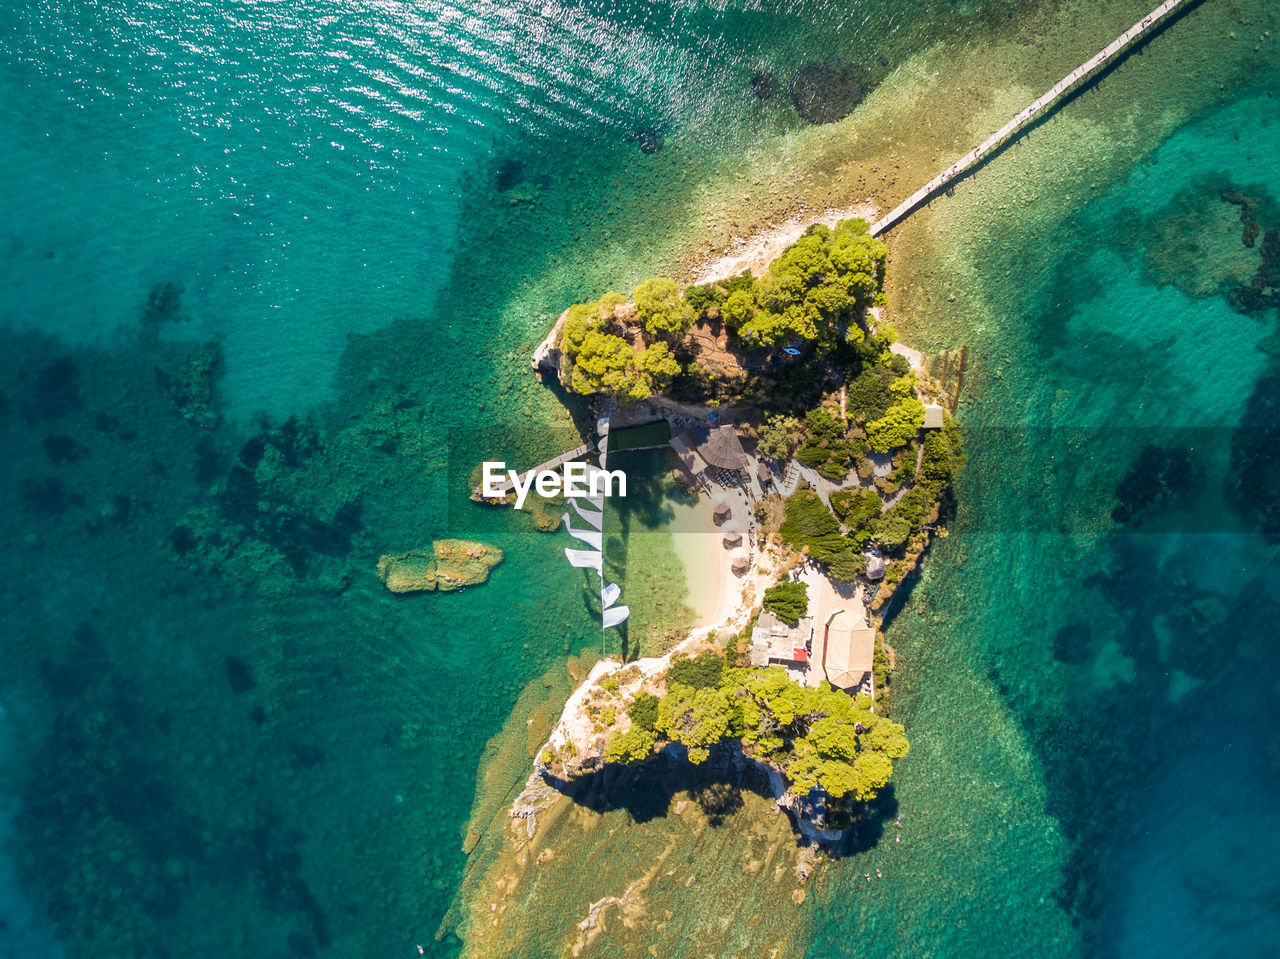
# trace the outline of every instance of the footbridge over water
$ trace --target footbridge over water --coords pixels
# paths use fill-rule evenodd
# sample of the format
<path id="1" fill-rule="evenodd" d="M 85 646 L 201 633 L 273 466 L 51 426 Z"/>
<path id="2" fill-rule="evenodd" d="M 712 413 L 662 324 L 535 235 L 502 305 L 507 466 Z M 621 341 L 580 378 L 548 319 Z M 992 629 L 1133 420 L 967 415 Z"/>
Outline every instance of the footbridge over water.
<path id="1" fill-rule="evenodd" d="M 1023 129 L 1064 101 L 1070 94 L 1115 63 L 1124 54 L 1159 27 L 1167 23 L 1179 8 L 1190 7 L 1200 0 L 1166 0 L 1092 58 L 1074 69 L 997 131 L 915 192 L 871 227 L 871 235 L 878 236 L 888 231 L 976 164 L 1014 137 Z"/>
<path id="2" fill-rule="evenodd" d="M 545 470 L 556 470 L 565 463 L 579 459 L 596 449 L 594 444 L 589 441 L 579 446 L 565 452 L 521 474 L 519 478 L 522 486 L 533 476 Z M 503 496 L 515 490 L 514 481 L 509 475 L 506 479 L 494 484 Z"/>

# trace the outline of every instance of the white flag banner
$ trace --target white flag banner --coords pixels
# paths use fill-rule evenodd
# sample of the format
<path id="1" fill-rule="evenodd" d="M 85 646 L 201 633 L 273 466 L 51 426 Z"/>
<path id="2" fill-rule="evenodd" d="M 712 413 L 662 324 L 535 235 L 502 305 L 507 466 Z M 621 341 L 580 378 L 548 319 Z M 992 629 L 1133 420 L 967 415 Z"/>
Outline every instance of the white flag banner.
<path id="1" fill-rule="evenodd" d="M 597 550 L 602 550 L 602 534 L 599 530 L 575 529 L 567 512 L 562 515 L 562 520 L 567 530 L 571 536 L 587 544 Z"/>
<path id="2" fill-rule="evenodd" d="M 629 607 L 624 605 L 622 606 L 611 607 L 603 611 L 602 624 L 603 628 L 606 629 L 620 624 L 628 618 L 629 614 Z"/>
<path id="3" fill-rule="evenodd" d="M 616 584 L 610 583 L 601 590 L 602 609 L 606 609 L 611 606 L 617 601 L 621 594 L 621 588 Z"/>
<path id="4" fill-rule="evenodd" d="M 585 479 L 593 495 L 567 497 L 572 510 L 591 528 L 575 528 L 568 512 L 562 513 L 562 521 L 569 535 L 593 548 L 589 550 L 566 548 L 565 555 L 573 567 L 596 570 L 601 582 L 602 630 L 617 626 L 627 619 L 630 613 L 628 606 L 615 606 L 621 595 L 621 588 L 615 583 L 604 584 L 603 559 L 604 483 L 596 481 L 597 476 L 604 472 L 608 444 L 609 418 L 604 416 L 597 424 L 600 439 L 597 445 L 600 467 L 586 464 Z M 593 508 L 582 506 L 583 500 Z"/>
<path id="5" fill-rule="evenodd" d="M 603 520 L 603 512 L 595 510 L 585 509 L 580 506 L 576 498 L 569 498 L 569 505 L 574 509 L 578 516 L 594 528 L 598 530 L 602 530 Z"/>
<path id="6" fill-rule="evenodd" d="M 602 576 L 602 553 L 597 550 L 586 550 L 566 548 L 564 552 L 572 567 L 593 569 Z"/>

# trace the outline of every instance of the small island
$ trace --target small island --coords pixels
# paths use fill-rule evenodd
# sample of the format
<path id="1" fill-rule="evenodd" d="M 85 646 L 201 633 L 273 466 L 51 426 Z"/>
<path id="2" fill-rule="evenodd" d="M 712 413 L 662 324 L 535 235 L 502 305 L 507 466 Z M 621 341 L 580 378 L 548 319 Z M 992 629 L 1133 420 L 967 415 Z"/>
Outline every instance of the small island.
<path id="1" fill-rule="evenodd" d="M 891 779 L 894 763 L 910 750 L 906 730 L 892 718 L 892 653 L 880 630 L 895 591 L 919 561 L 947 508 L 952 477 L 965 464 L 960 428 L 952 416 L 963 372 L 964 353 L 929 360 L 897 342 L 894 330 L 880 320 L 888 247 L 870 235 L 865 219 L 810 225 L 757 276 L 746 270 L 685 287 L 663 277 L 646 280 L 629 299 L 613 292 L 567 309 L 535 353 L 533 365 L 610 422 L 606 437 L 586 438 L 594 448 L 623 449 L 666 446 L 692 488 L 708 498 L 724 543 L 724 573 L 731 595 L 718 622 L 698 629 L 661 657 L 599 661 L 566 704 L 512 813 L 527 840 L 536 834 L 538 812 L 610 768 L 665 761 L 753 766 L 767 775 L 771 791 L 810 849 L 836 848 Z"/>

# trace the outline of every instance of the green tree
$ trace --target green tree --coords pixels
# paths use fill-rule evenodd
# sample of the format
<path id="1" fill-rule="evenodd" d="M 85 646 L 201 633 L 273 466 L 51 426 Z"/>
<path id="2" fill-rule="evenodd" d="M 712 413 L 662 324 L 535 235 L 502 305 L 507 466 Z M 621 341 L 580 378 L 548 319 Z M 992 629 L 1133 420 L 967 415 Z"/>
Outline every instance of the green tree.
<path id="1" fill-rule="evenodd" d="M 790 305 L 781 313 L 770 310 L 760 310 L 739 331 L 739 335 L 747 344 L 769 348 L 782 346 L 791 342 L 812 341 L 818 337 L 817 316 L 802 303 Z"/>
<path id="2" fill-rule="evenodd" d="M 705 650 L 696 657 L 682 656 L 674 657 L 667 673 L 667 682 L 679 684 L 695 689 L 713 688 L 719 686 L 725 666 L 725 658 L 720 654 L 711 650 Z"/>
<path id="3" fill-rule="evenodd" d="M 873 450 L 883 453 L 907 444 L 913 439 L 922 427 L 924 422 L 924 406 L 916 397 L 909 397 L 899 401 L 886 412 L 884 416 L 867 424 L 866 429 L 869 442 Z"/>
<path id="4" fill-rule="evenodd" d="M 872 526 L 872 538 L 879 545 L 885 549 L 892 551 L 896 550 L 905 545 L 912 533 L 911 523 L 901 515 L 894 513 L 888 513 Z"/>
<path id="5" fill-rule="evenodd" d="M 825 407 L 817 407 L 806 414 L 805 425 L 808 432 L 815 442 L 832 443 L 844 435 L 845 425 Z"/>
<path id="6" fill-rule="evenodd" d="M 862 747 L 869 750 L 882 753 L 894 760 L 901 758 L 910 750 L 903 725 L 869 713 L 869 718 L 862 723 L 864 729 L 858 739 Z"/>
<path id="7" fill-rule="evenodd" d="M 786 499 L 784 506 L 784 519 L 780 527 L 780 535 L 784 542 L 797 551 L 808 549 L 810 555 L 821 561 L 844 546 L 838 523 L 826 505 L 808 485 L 804 484 L 791 496 Z"/>
<path id="8" fill-rule="evenodd" d="M 728 295 L 721 310 L 726 325 L 732 331 L 738 331 L 755 317 L 757 310 L 756 295 L 754 289 L 740 289 Z"/>
<path id="9" fill-rule="evenodd" d="M 879 495 L 873 490 L 858 488 L 846 488 L 832 492 L 831 499 L 832 506 L 836 513 L 852 532 L 864 528 L 880 515 L 882 501 Z"/>
<path id="10" fill-rule="evenodd" d="M 627 713 L 634 728 L 653 730 L 656 723 L 660 699 L 648 693 L 641 690 L 627 707 Z"/>
<path id="11" fill-rule="evenodd" d="M 850 220 L 838 224 L 828 248 L 828 255 L 845 291 L 854 301 L 858 310 L 864 310 L 873 305 L 882 288 L 888 251 L 887 244 L 870 236 L 864 220 Z"/>
<path id="12" fill-rule="evenodd" d="M 664 390 L 680 372 L 680 366 L 666 343 L 658 342 L 650 345 L 640 352 L 636 359 L 637 368 L 643 375 L 646 388 L 650 394 Z"/>
<path id="13" fill-rule="evenodd" d="M 802 582 L 785 582 L 774 585 L 765 591 L 763 601 L 764 608 L 770 611 L 780 620 L 792 626 L 796 626 L 800 618 L 806 615 L 808 610 L 807 585 Z"/>
<path id="14" fill-rule="evenodd" d="M 696 764 L 708 759 L 710 748 L 720 742 L 728 732 L 732 712 L 728 700 L 719 689 L 695 689 L 674 683 L 660 702 L 657 729 L 671 740 L 683 744 L 688 750 L 690 760 Z"/>
<path id="15" fill-rule="evenodd" d="M 687 287 L 684 292 L 684 301 L 701 317 L 705 317 L 713 310 L 719 310 L 726 301 L 726 293 L 716 283 L 706 283 Z"/>
<path id="16" fill-rule="evenodd" d="M 833 578 L 847 582 L 866 572 L 868 561 L 866 556 L 861 553 L 851 544 L 830 557 L 826 563 L 827 569 Z"/>
<path id="17" fill-rule="evenodd" d="M 806 739 L 824 756 L 849 762 L 853 761 L 858 751 L 858 738 L 855 726 L 834 717 L 827 716 L 818 720 L 811 726 Z"/>
<path id="18" fill-rule="evenodd" d="M 877 364 L 864 367 L 854 379 L 848 381 L 846 388 L 846 406 L 851 418 L 860 418 L 867 421 L 879 419 L 886 413 L 896 400 L 891 388 L 896 376 L 891 369 Z"/>
<path id="19" fill-rule="evenodd" d="M 862 751 L 853 762 L 853 795 L 860 800 L 868 800 L 874 798 L 889 781 L 892 775 L 893 768 L 890 758 L 882 753 L 871 751 Z"/>
<path id="20" fill-rule="evenodd" d="M 649 377 L 640 370 L 638 358 L 630 343 L 621 337 L 595 330 L 586 333 L 576 354 L 571 355 L 570 389 L 583 395 L 607 394 L 624 403 L 644 399 L 652 393 Z"/>
<path id="21" fill-rule="evenodd" d="M 790 459 L 806 436 L 799 419 L 785 414 L 776 414 L 768 417 L 761 429 L 758 447 L 758 452 L 780 462 Z"/>
<path id="22" fill-rule="evenodd" d="M 607 763 L 615 763 L 630 764 L 644 761 L 649 758 L 657 741 L 655 733 L 651 730 L 633 727 L 629 730 L 612 735 L 606 744 L 603 757 Z"/>
<path id="23" fill-rule="evenodd" d="M 696 317 L 694 309 L 681 300 L 680 288 L 674 281 L 663 278 L 652 278 L 640 284 L 633 293 L 638 315 L 648 334 L 678 339 L 688 332 Z"/>
<path id="24" fill-rule="evenodd" d="M 942 429 L 929 431 L 924 441 L 920 475 L 920 481 L 934 491 L 940 491 L 950 484 L 955 473 L 964 467 L 965 461 L 962 436 L 958 423 L 948 416 Z"/>

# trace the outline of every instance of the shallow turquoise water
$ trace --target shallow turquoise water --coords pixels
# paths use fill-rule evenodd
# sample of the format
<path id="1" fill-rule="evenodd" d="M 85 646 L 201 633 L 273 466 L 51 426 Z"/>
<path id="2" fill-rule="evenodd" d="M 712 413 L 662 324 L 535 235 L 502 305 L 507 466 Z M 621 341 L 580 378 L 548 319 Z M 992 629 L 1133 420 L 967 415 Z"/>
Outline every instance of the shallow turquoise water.
<path id="1" fill-rule="evenodd" d="M 0 151 L 2 375 L 0 405 L 6 495 L 0 741 L 5 744 L 0 954 L 352 956 L 455 952 L 432 939 L 463 872 L 463 842 L 481 753 L 529 682 L 600 639 L 561 541 L 467 503 L 464 478 L 484 455 L 525 465 L 567 439 L 557 400 L 527 373 L 527 351 L 568 301 L 640 280 L 687 226 L 689 188 L 759 134 L 801 124 L 783 95 L 761 105 L 748 82 L 761 67 L 789 77 L 815 36 L 832 56 L 877 48 L 884 63 L 964 21 L 922 30 L 912 3 L 896 13 L 818 3 L 781 7 L 623 4 L 144 2 L 75 3 L 39 0 L 0 12 Z M 448 535 L 478 537 L 508 551 L 488 585 L 452 596 L 391 597 L 373 575 L 377 558 Z M 637 622 L 661 623 L 655 595 L 675 604 L 679 584 L 641 583 Z M 626 228 L 636 208 L 673 228 L 651 238 Z"/>
<path id="2" fill-rule="evenodd" d="M 985 324 L 969 331 L 974 367 L 962 411 L 970 454 L 949 536 L 933 548 L 922 580 L 887 634 L 907 663 L 900 703 L 914 744 L 895 786 L 903 817 L 900 842 L 870 851 L 820 906 L 811 956 L 841 955 L 841 943 L 857 936 L 864 955 L 1267 955 L 1276 941 L 1278 825 L 1269 799 L 1280 779 L 1274 745 L 1275 642 L 1280 632 L 1280 580 L 1273 524 L 1255 511 L 1276 496 L 1270 466 L 1246 473 L 1243 449 L 1275 448 L 1276 305 L 1246 313 L 1229 304 L 1244 246 L 1239 208 L 1221 199 L 1224 188 L 1255 196 L 1272 231 L 1280 156 L 1279 86 L 1265 83 L 1244 90 L 1177 131 L 1139 166 L 1068 219 L 1047 248 L 1010 233 L 970 241 Z M 1148 446 L 1176 455 L 1167 469 L 1129 474 Z M 1132 518 L 1114 516 L 1127 474 Z M 860 875 L 874 864 L 887 878 L 866 890 Z M 1042 210 L 1033 203 L 1024 212 L 1029 233 Z"/>
<path id="3" fill-rule="evenodd" d="M 884 59 L 967 27 L 946 5 L 542 5 L 45 3 L 0 12 L 6 59 L 0 78 L 3 370 L 0 398 L 6 512 L 0 722 L 3 775 L 0 955 L 392 955 L 455 951 L 431 939 L 459 881 L 477 762 L 526 683 L 599 638 L 558 540 L 466 504 L 460 482 L 482 451 L 524 462 L 565 436 L 528 428 L 554 422 L 558 403 L 523 370 L 527 349 L 567 300 L 636 281 L 669 238 L 626 235 L 627 212 L 661 206 L 679 226 L 691 186 L 757 136 L 800 123 L 782 100 L 759 105 L 746 88 L 757 68 L 791 69 L 811 49 Z M 903 700 L 916 746 L 900 780 L 907 859 L 879 849 L 889 882 L 856 896 L 840 873 L 815 904 L 812 955 L 839 955 L 854 936 L 891 954 L 1176 953 L 1189 943 L 1249 955 L 1271 941 L 1273 819 L 1264 799 L 1276 776 L 1267 731 L 1276 592 L 1273 554 L 1222 494 L 1231 435 L 1274 360 L 1254 347 L 1274 331 L 1274 313 L 1243 319 L 1216 292 L 1193 300 L 1143 272 L 1144 231 L 1165 190 L 1223 169 L 1242 186 L 1275 183 L 1275 101 L 1258 89 L 1180 132 L 1125 182 L 1084 210 L 1027 283 L 1001 282 L 1018 242 L 991 244 L 985 292 L 1005 321 L 971 343 L 981 361 L 963 414 L 974 435 L 954 536 L 938 545 L 914 600 L 893 627 L 912 671 Z M 377 558 L 446 535 L 474 536 L 508 550 L 489 585 L 450 596 L 390 597 L 372 575 Z M 1204 475 L 1176 510 L 1147 509 L 1135 523 L 1176 532 L 1115 534 L 1109 515 L 1129 461 L 1146 442 L 1201 448 Z M 224 338 L 217 423 L 182 417 L 183 344 Z M 182 283 L 181 320 L 161 326 L 158 344 L 138 335 L 139 314 L 154 283 Z M 258 434 L 275 438 L 282 464 L 256 468 L 244 498 L 228 491 Z M 281 439 L 252 418 L 315 411 L 316 443 Z M 196 529 L 221 576 L 174 547 L 178 527 Z M 1061 905 L 1080 917 L 1075 932 L 1030 938 Z M 912 792 L 939 783 L 950 801 L 923 814 Z M 664 138 L 662 150 L 646 155 L 634 135 Z"/>

